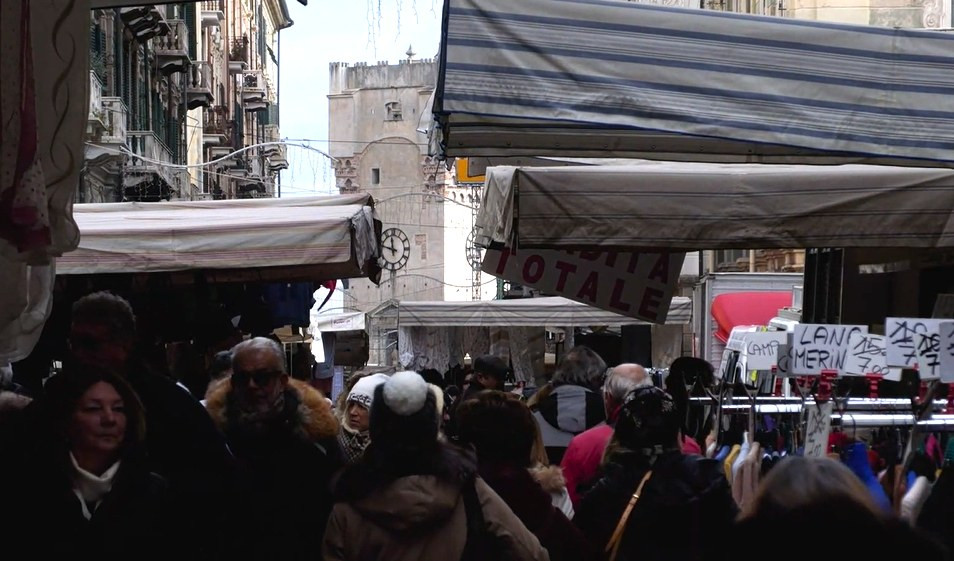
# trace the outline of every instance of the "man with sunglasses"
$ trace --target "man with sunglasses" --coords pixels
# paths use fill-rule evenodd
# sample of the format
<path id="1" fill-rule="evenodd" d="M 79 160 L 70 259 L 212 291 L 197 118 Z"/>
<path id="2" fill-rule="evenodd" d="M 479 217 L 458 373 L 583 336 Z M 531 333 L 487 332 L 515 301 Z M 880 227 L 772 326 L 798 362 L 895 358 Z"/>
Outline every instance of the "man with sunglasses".
<path id="1" fill-rule="evenodd" d="M 235 493 L 229 504 L 229 531 L 226 537 L 224 558 L 247 559 L 320 559 L 323 532 L 331 509 L 330 478 L 343 464 L 343 457 L 337 443 L 338 423 L 328 402 L 320 392 L 305 382 L 292 379 L 286 371 L 284 349 L 272 339 L 258 337 L 240 343 L 233 348 L 232 377 L 208 392 L 207 410 L 225 435 L 239 465 Z"/>

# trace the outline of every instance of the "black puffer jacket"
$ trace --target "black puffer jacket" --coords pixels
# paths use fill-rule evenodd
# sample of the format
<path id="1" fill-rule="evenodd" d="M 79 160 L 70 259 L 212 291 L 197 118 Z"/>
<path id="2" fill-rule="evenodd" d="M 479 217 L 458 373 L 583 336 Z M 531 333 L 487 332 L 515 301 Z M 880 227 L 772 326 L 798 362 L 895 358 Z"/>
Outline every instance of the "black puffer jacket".
<path id="1" fill-rule="evenodd" d="M 661 455 L 654 464 L 652 476 L 645 485 L 639 501 L 630 516 L 624 533 L 617 560 L 660 561 L 677 559 L 681 561 L 709 560 L 717 558 L 738 511 L 721 467 L 716 461 L 694 456 L 684 456 L 679 450 Z M 605 474 L 584 497 L 573 520 L 584 534 L 600 551 L 604 550 L 626 506 L 646 471 L 643 463 L 633 455 L 619 454 L 605 469 Z"/>

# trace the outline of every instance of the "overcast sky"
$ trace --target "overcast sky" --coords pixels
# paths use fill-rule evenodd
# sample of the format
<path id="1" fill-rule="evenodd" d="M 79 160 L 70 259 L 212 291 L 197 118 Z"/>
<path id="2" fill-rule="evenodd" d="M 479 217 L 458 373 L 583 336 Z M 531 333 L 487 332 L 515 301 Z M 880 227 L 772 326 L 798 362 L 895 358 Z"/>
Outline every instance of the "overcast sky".
<path id="1" fill-rule="evenodd" d="M 442 2 L 438 0 L 312 0 L 304 7 L 296 0 L 286 0 L 295 25 L 281 32 L 280 71 L 280 102 L 281 136 L 290 139 L 313 139 L 315 147 L 327 151 L 329 67 L 330 62 L 366 62 L 372 65 L 381 59 L 397 64 L 411 44 L 418 58 L 435 57 L 439 47 Z M 332 194 L 333 175 L 324 156 L 300 148 L 289 147 L 287 152 L 290 167 L 282 173 L 282 196 L 314 194 Z M 376 14 L 380 4 L 382 13 L 379 19 Z"/>

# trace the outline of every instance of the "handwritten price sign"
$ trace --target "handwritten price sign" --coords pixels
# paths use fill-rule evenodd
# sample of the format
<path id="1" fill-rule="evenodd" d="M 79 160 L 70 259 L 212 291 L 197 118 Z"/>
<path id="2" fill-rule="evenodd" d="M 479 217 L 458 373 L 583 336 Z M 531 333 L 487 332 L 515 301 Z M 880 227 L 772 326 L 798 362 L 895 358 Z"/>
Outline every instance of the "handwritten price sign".
<path id="1" fill-rule="evenodd" d="M 887 340 L 887 362 L 888 366 L 914 369 L 919 368 L 919 349 L 921 342 L 919 336 L 922 335 L 930 337 L 938 333 L 940 323 L 945 320 L 918 318 L 886 318 L 885 329 Z M 924 350 L 930 354 L 930 340 Z"/>
<path id="2" fill-rule="evenodd" d="M 939 328 L 938 354 L 940 363 L 939 370 L 940 380 L 945 383 L 954 383 L 954 321 L 945 321 L 940 323 Z"/>
<path id="3" fill-rule="evenodd" d="M 858 333 L 854 333 L 849 336 L 848 353 L 846 357 L 844 372 L 846 375 L 859 376 L 873 375 L 880 376 L 887 380 L 900 381 L 901 369 L 888 367 L 887 363 L 886 346 L 886 336 Z"/>
<path id="4" fill-rule="evenodd" d="M 821 458 L 826 457 L 833 409 L 833 403 L 829 401 L 818 405 L 812 405 L 807 408 L 806 438 L 805 443 L 804 456 L 809 457 Z"/>

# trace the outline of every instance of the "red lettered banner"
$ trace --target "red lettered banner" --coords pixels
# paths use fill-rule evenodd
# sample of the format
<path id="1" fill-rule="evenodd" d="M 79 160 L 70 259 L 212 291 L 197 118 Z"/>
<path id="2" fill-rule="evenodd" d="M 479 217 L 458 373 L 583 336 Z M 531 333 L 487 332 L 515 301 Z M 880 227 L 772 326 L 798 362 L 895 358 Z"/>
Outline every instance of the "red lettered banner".
<path id="1" fill-rule="evenodd" d="M 645 253 L 606 251 L 566 251 L 521 249 L 516 252 L 506 248 L 502 250 L 487 249 L 482 264 L 482 271 L 507 280 L 623 315 L 654 323 L 665 323 L 685 257 L 685 253 Z"/>

